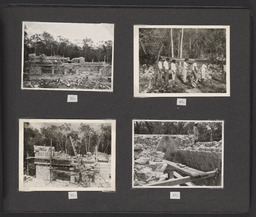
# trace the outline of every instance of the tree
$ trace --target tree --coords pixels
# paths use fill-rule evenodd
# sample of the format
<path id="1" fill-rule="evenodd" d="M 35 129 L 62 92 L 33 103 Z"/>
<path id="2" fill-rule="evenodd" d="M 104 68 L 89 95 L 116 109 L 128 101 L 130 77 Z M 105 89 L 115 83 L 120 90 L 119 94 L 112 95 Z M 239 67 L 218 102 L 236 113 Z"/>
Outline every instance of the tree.
<path id="1" fill-rule="evenodd" d="M 93 42 L 92 41 L 90 38 L 86 38 L 84 39 L 83 40 L 83 53 L 84 53 L 83 55 L 85 59 L 85 61 L 89 61 L 89 62 L 91 61 L 90 57 L 91 58 L 90 54 L 91 52 Z"/>
<path id="2" fill-rule="evenodd" d="M 173 40 L 173 30 L 171 27 L 170 32 L 171 37 L 170 35 L 171 39 L 171 57 L 173 58 L 174 57 L 174 53 Z"/>
<path id="3" fill-rule="evenodd" d="M 176 28 L 155 28 L 149 29 L 150 28 L 143 29 L 142 27 L 139 31 L 139 59 L 141 64 L 149 64 L 153 65 L 157 61 L 159 56 L 170 56 L 173 58 L 185 58 L 183 57 L 198 59 L 208 59 L 215 62 L 219 58 L 225 58 L 226 52 L 226 34 L 225 29 L 214 29 Z M 168 34 L 165 34 L 167 30 Z"/>
<path id="4" fill-rule="evenodd" d="M 180 47 L 180 58 L 179 56 L 180 60 L 182 58 L 183 44 L 183 38 L 184 30 L 183 28 L 182 28 L 181 32 L 182 30 L 181 34 Z"/>
<path id="5" fill-rule="evenodd" d="M 62 124 L 60 128 L 63 134 L 64 134 L 65 140 L 65 152 L 67 153 L 68 152 L 67 148 L 68 149 L 67 145 L 68 141 L 68 136 L 71 131 L 71 124 L 65 123 L 63 125 Z"/>
<path id="6" fill-rule="evenodd" d="M 101 127 L 101 134 L 99 140 L 100 138 L 100 144 L 99 151 L 109 154 L 111 154 L 111 125 L 102 124 Z"/>
<path id="7" fill-rule="evenodd" d="M 44 54 L 52 56 L 53 54 L 54 43 L 54 39 L 52 35 L 45 31 L 42 34 L 42 39 L 45 45 L 45 50 Z"/>
<path id="8" fill-rule="evenodd" d="M 32 35 L 30 38 L 30 41 L 32 46 L 34 49 L 34 53 L 37 55 L 41 54 L 41 52 L 45 46 L 45 45 L 42 39 L 40 34 L 34 34 L 36 35 Z"/>

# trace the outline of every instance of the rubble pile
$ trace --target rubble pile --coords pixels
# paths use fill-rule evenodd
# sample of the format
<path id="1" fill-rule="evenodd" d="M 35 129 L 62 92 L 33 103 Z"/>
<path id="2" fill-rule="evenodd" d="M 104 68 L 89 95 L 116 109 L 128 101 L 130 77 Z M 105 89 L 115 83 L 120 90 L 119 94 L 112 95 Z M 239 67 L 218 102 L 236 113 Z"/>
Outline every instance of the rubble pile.
<path id="1" fill-rule="evenodd" d="M 148 184 L 168 179 L 168 174 L 165 174 L 164 172 L 167 166 L 167 164 L 163 162 L 164 153 L 160 151 L 156 151 L 155 149 L 155 145 L 149 146 L 146 144 L 135 144 L 134 147 L 134 184 L 135 186 Z"/>
<path id="2" fill-rule="evenodd" d="M 108 79 L 101 79 L 101 81 L 94 80 L 88 79 L 88 76 L 83 77 L 79 76 L 74 76 L 71 78 L 66 78 L 62 77 L 58 78 L 45 77 L 32 80 L 28 81 L 24 81 L 24 87 L 29 88 L 67 88 L 74 89 L 78 88 L 91 89 L 110 89 L 111 87 L 111 83 L 106 80 Z"/>
<path id="3" fill-rule="evenodd" d="M 197 142 L 195 145 L 193 135 L 171 135 L 167 136 L 157 135 L 135 135 L 134 140 L 134 185 L 139 186 L 157 182 L 162 181 L 168 179 L 168 175 L 165 171 L 167 164 L 163 162 L 163 159 L 170 160 L 170 156 L 169 155 L 174 153 L 175 156 L 171 161 L 184 165 L 188 167 L 207 172 L 217 169 L 221 172 L 222 164 L 222 141 L 204 142 Z M 166 137 L 171 137 L 164 144 L 161 149 L 161 141 Z M 175 150 L 168 151 L 173 145 L 175 142 Z"/>

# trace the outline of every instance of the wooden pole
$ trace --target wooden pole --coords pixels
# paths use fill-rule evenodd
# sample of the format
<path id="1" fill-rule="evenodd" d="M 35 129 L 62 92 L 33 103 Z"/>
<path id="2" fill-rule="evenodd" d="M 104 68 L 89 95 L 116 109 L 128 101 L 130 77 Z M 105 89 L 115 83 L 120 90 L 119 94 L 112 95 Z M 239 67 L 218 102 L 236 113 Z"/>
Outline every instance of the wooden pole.
<path id="1" fill-rule="evenodd" d="M 72 141 L 71 135 L 70 138 L 69 136 L 72 146 L 75 156 L 77 156 L 76 148 L 75 147 Z"/>
<path id="2" fill-rule="evenodd" d="M 29 155 L 27 151 L 26 155 L 27 153 L 27 160 L 26 158 L 27 168 L 27 174 L 29 177 Z"/>
<path id="3" fill-rule="evenodd" d="M 89 138 L 88 149 L 89 153 L 90 151 L 90 139 L 91 139 L 89 134 Z"/>
<path id="4" fill-rule="evenodd" d="M 174 53 L 173 40 L 173 31 L 171 27 L 171 57 L 173 58 L 174 57 Z"/>
<path id="5" fill-rule="evenodd" d="M 95 147 L 95 154 L 96 162 L 98 162 L 98 149 L 100 142 L 100 138 L 96 146 Z"/>
<path id="6" fill-rule="evenodd" d="M 50 150 L 50 182 L 54 181 L 53 180 L 53 174 L 52 171 L 53 173 L 52 162 L 52 139 L 51 137 Z"/>
<path id="7" fill-rule="evenodd" d="M 184 29 L 182 28 L 181 36 L 180 45 L 180 60 L 182 58 L 183 54 L 183 41 Z M 180 67 L 181 65 L 181 60 L 180 62 Z"/>

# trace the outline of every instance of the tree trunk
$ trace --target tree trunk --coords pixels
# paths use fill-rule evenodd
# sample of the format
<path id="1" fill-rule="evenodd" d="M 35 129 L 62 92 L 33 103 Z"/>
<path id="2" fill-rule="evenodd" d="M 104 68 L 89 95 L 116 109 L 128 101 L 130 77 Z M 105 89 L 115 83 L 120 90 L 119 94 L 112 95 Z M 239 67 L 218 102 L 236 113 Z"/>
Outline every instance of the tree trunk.
<path id="1" fill-rule="evenodd" d="M 140 44 L 145 55 L 146 54 L 147 54 L 145 47 L 146 46 L 142 43 L 144 42 L 140 42 Z"/>
<path id="2" fill-rule="evenodd" d="M 162 51 L 164 44 L 162 44 L 159 50 L 157 58 L 157 63 L 159 61 L 160 55 Z"/>
<path id="3" fill-rule="evenodd" d="M 181 36 L 180 43 L 180 59 L 182 59 L 183 51 L 183 39 L 184 29 L 182 28 Z M 180 62 L 180 68 L 181 66 L 181 60 Z"/>
<path id="4" fill-rule="evenodd" d="M 189 38 L 189 55 L 191 52 L 191 38 Z"/>
<path id="5" fill-rule="evenodd" d="M 137 122 L 135 122 L 135 129 L 136 127 L 135 133 L 140 134 L 140 124 Z"/>
<path id="6" fill-rule="evenodd" d="M 65 147 L 65 152 L 67 155 L 67 136 L 66 134 Z"/>
<path id="7" fill-rule="evenodd" d="M 172 27 L 170 33 L 171 31 L 170 35 L 171 33 L 171 57 L 173 58 L 174 57 L 174 53 L 173 40 L 173 32 Z"/>
<path id="8" fill-rule="evenodd" d="M 90 135 L 89 137 L 88 150 L 90 153 Z"/>
<path id="9" fill-rule="evenodd" d="M 145 122 L 148 129 L 151 135 L 152 133 L 153 135 L 153 131 L 148 122 Z"/>
<path id="10" fill-rule="evenodd" d="M 180 60 L 182 58 L 183 52 L 183 39 L 184 29 L 182 28 L 181 36 L 180 45 Z"/>

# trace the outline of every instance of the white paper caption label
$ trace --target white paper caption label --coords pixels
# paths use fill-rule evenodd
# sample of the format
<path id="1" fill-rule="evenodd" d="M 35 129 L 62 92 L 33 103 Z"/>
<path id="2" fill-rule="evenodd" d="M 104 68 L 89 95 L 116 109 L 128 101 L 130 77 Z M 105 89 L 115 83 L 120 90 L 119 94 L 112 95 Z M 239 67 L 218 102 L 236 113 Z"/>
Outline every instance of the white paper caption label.
<path id="1" fill-rule="evenodd" d="M 177 98 L 177 105 L 182 106 L 186 106 L 186 98 Z"/>
<path id="2" fill-rule="evenodd" d="M 67 102 L 78 102 L 78 95 L 68 95 L 67 98 Z"/>
<path id="3" fill-rule="evenodd" d="M 77 199 L 77 192 L 68 192 L 68 199 Z"/>
<path id="4" fill-rule="evenodd" d="M 180 199 L 180 192 L 170 192 L 170 199 Z"/>

